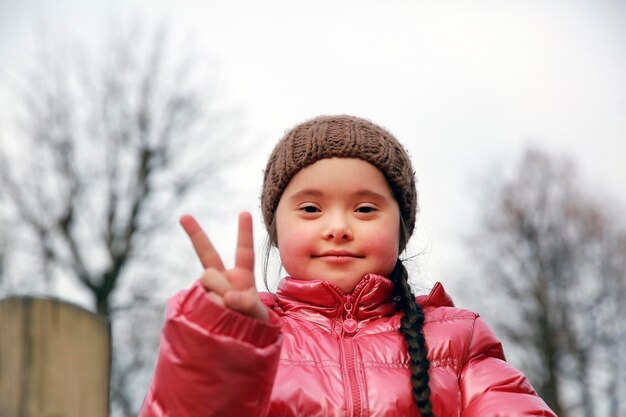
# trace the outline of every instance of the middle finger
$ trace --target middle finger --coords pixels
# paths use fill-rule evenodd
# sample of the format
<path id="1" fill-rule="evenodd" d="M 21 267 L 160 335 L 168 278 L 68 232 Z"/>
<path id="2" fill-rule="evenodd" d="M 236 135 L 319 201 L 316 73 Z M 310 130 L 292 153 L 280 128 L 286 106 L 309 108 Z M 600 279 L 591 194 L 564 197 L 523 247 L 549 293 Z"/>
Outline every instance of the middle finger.
<path id="1" fill-rule="evenodd" d="M 243 269 L 249 272 L 253 272 L 254 268 L 254 258 L 253 235 L 252 219 L 250 213 L 242 212 L 239 217 L 239 225 L 237 245 L 236 252 L 235 267 Z"/>

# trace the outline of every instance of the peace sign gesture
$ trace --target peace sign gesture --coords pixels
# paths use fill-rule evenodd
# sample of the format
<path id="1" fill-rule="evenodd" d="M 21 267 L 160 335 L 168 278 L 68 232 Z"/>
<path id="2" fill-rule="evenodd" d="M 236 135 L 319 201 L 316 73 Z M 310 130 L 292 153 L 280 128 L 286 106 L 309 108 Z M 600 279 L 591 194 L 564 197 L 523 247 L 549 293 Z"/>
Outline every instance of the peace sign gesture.
<path id="1" fill-rule="evenodd" d="M 254 258 L 252 218 L 248 212 L 242 212 L 239 216 L 239 226 L 234 269 L 225 269 L 222 260 L 209 239 L 193 216 L 183 215 L 180 219 L 180 224 L 188 235 L 204 269 L 201 281 L 207 292 L 207 296 L 217 304 L 227 307 L 254 318 L 267 321 L 269 316 L 267 310 L 259 298 L 255 285 L 254 274 Z"/>

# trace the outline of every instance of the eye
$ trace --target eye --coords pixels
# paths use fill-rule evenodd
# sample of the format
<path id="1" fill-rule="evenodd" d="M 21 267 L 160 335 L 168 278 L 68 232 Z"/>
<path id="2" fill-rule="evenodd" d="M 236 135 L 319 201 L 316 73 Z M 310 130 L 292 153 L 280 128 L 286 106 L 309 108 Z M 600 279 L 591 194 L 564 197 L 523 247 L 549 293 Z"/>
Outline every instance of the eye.
<path id="1" fill-rule="evenodd" d="M 299 207 L 299 210 L 304 212 L 307 213 L 316 213 L 320 211 L 320 209 L 315 205 L 311 204 L 307 204 Z"/>
<path id="2" fill-rule="evenodd" d="M 356 208 L 356 212 L 368 214 L 373 213 L 378 210 L 374 207 L 370 205 L 361 205 Z"/>

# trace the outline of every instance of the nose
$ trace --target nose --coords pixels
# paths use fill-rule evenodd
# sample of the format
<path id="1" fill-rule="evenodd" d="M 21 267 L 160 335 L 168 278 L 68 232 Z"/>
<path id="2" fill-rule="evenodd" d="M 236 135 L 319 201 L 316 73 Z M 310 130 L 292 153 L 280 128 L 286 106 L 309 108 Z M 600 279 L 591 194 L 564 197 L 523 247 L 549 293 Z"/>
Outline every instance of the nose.
<path id="1" fill-rule="evenodd" d="M 353 239 L 353 232 L 349 222 L 344 215 L 340 214 L 336 214 L 329 217 L 323 235 L 326 240 L 349 241 Z"/>

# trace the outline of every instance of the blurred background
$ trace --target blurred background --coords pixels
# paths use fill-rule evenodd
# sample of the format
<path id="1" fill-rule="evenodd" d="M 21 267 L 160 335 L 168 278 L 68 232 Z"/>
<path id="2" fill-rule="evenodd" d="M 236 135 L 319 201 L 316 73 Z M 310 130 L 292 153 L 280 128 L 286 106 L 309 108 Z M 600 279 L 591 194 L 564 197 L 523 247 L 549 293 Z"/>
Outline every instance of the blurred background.
<path id="1" fill-rule="evenodd" d="M 237 213 L 245 209 L 254 213 L 258 265 L 262 264 L 265 233 L 260 217 L 259 198 L 264 163 L 276 141 L 293 125 L 321 114 L 346 113 L 368 118 L 393 132 L 413 156 L 420 196 L 419 226 L 407 250 L 415 291 L 423 293 L 440 280 L 458 305 L 483 314 L 503 340 L 509 360 L 528 374 L 535 387 L 560 416 L 626 416 L 626 315 L 626 210 L 626 3 L 618 0 L 502 1 L 286 1 L 72 1 L 0 0 L 0 298 L 18 294 L 51 295 L 85 307 L 111 320 L 113 340 L 111 416 L 135 416 L 147 390 L 157 352 L 166 299 L 194 282 L 202 270 L 177 221 L 182 213 L 196 214 L 227 263 L 233 260 Z M 270 290 L 282 272 L 274 255 L 269 261 Z M 258 285 L 264 287 L 260 265 Z"/>

